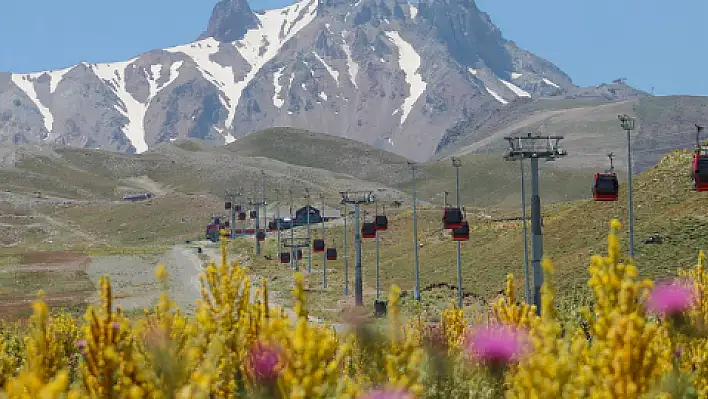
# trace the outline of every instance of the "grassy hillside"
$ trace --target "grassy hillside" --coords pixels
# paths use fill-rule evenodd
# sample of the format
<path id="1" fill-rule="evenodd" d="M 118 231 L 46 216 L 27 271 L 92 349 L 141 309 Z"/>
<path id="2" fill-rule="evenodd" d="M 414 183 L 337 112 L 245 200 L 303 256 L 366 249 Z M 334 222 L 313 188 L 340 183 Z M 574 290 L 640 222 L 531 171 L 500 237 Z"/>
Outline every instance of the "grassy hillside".
<path id="1" fill-rule="evenodd" d="M 690 265 L 695 261 L 699 250 L 708 248 L 708 196 L 690 191 L 687 175 L 691 155 L 672 155 L 658 166 L 637 177 L 634 189 L 635 211 L 635 252 L 641 274 L 648 277 L 661 277 L 673 274 L 677 267 Z M 622 187 L 621 200 L 615 203 L 602 203 L 585 200 L 554 206 L 544 205 L 544 254 L 555 263 L 561 296 L 568 299 L 581 295 L 585 290 L 590 255 L 604 253 L 610 220 L 616 217 L 624 223 L 623 240 L 627 233 L 626 187 Z M 473 209 L 468 214 L 472 228 L 471 239 L 462 245 L 464 288 L 480 299 L 470 299 L 468 305 L 492 298 L 502 289 L 506 274 L 512 272 L 519 280 L 523 275 L 523 236 L 521 222 L 492 222 Z M 441 209 L 419 209 L 420 269 L 421 286 L 440 283 L 456 284 L 455 245 L 447 231 L 443 231 L 440 224 Z M 380 250 L 382 288 L 394 283 L 411 292 L 414 280 L 412 217 L 410 209 L 389 214 L 390 228 L 381 235 Z M 323 316 L 341 304 L 343 285 L 343 261 L 329 262 L 329 289 L 321 290 L 321 257 L 313 258 L 313 274 L 309 277 L 314 296 L 313 301 Z M 375 240 L 365 240 L 363 247 L 363 267 L 366 303 L 370 303 L 375 293 Z M 289 274 L 287 267 L 259 258 L 255 267 L 287 280 Z M 426 300 L 434 302 L 431 306 L 441 305 L 454 297 L 454 291 L 431 293 Z M 342 252 L 342 226 L 330 228 L 327 237 Z M 644 240 L 656 232 L 664 237 L 664 244 L 643 244 Z M 350 229 L 350 290 L 353 286 L 353 255 Z M 252 243 L 236 245 L 239 251 L 250 252 Z M 273 240 L 269 239 L 271 255 L 276 255 Z M 317 229 L 312 235 L 320 237 Z"/>
<path id="2" fill-rule="evenodd" d="M 621 128 L 616 115 L 624 113 L 637 117 L 637 128 L 633 137 L 634 168 L 638 171 L 645 170 L 660 160 L 663 154 L 674 148 L 690 148 L 695 141 L 695 123 L 707 124 L 706 113 L 708 109 L 708 97 L 680 96 L 670 96 L 654 97 L 648 96 L 625 101 L 609 102 L 578 100 L 544 100 L 515 103 L 479 124 L 473 124 L 459 134 L 457 141 L 440 150 L 435 159 L 453 155 L 504 150 L 508 145 L 502 137 L 536 132 L 546 135 L 562 135 L 566 137 L 561 143 L 569 152 L 568 158 L 557 162 L 559 167 L 584 167 L 605 168 L 607 163 L 606 153 L 613 152 L 617 155 L 615 167 L 626 171 L 626 136 Z"/>
<path id="3" fill-rule="evenodd" d="M 241 156 L 252 157 L 262 157 L 280 161 L 288 164 L 321 169 L 350 175 L 364 180 L 390 184 L 400 180 L 407 169 L 406 158 L 357 141 L 308 131 L 290 128 L 272 128 L 248 135 L 226 146 L 224 150 Z"/>

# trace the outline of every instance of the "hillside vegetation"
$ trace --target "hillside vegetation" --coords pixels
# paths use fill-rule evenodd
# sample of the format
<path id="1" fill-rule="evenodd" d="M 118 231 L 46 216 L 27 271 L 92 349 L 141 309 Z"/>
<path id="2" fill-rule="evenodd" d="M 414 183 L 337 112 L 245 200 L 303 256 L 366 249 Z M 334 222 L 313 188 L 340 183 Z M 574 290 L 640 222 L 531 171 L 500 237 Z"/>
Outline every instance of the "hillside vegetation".
<path id="1" fill-rule="evenodd" d="M 635 253 L 642 277 L 661 278 L 670 275 L 678 267 L 691 265 L 700 249 L 708 248 L 708 195 L 691 191 L 688 176 L 691 155 L 675 152 L 634 180 L 635 228 Z M 549 206 L 544 203 L 544 255 L 553 260 L 558 278 L 559 296 L 564 300 L 574 300 L 587 294 L 586 281 L 589 255 L 604 253 L 609 220 L 617 217 L 624 225 L 620 235 L 625 251 L 627 246 L 626 185 L 622 184 L 619 202 L 598 202 L 583 200 L 561 205 Z M 523 272 L 523 233 L 521 221 L 494 222 L 499 217 L 521 216 L 507 211 L 492 215 L 492 221 L 480 209 L 469 209 L 468 216 L 472 230 L 470 240 L 462 244 L 463 277 L 465 290 L 473 293 L 468 306 L 494 298 L 499 292 L 507 273 L 513 273 L 521 283 Z M 441 207 L 429 208 L 421 207 L 418 212 L 419 254 L 421 287 L 442 283 L 456 285 L 456 246 L 448 232 L 441 227 Z M 412 293 L 414 279 L 412 211 L 408 209 L 388 213 L 389 229 L 380 236 L 380 272 L 382 288 L 394 283 Z M 329 289 L 320 293 L 322 267 L 321 255 L 313 257 L 313 274 L 310 279 L 316 306 L 324 317 L 338 306 L 343 288 L 343 261 L 328 262 Z M 375 240 L 365 240 L 362 247 L 365 291 L 369 302 L 375 294 Z M 272 274 L 287 278 L 287 266 L 256 258 L 257 265 Z M 328 242 L 342 251 L 343 228 L 339 225 L 328 229 Z M 349 221 L 349 257 L 350 289 L 353 283 L 353 233 Z M 251 240 L 235 242 L 235 249 L 252 256 Z M 439 301 L 434 306 L 442 306 L 455 292 L 438 293 L 431 299 Z M 644 244 L 644 240 L 656 232 L 664 237 L 664 244 Z M 268 255 L 276 256 L 275 239 L 269 239 Z M 314 228 L 313 238 L 321 237 L 319 228 Z"/>

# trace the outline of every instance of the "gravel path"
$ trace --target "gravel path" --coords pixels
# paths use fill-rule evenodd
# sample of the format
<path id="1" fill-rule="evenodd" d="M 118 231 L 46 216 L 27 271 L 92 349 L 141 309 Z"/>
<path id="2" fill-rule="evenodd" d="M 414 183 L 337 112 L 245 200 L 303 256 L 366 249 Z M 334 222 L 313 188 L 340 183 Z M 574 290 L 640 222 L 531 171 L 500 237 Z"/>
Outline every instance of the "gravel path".
<path id="1" fill-rule="evenodd" d="M 125 311 L 136 311 L 151 306 L 158 300 L 163 287 L 154 275 L 156 264 L 165 264 L 169 277 L 167 283 L 169 295 L 185 313 L 192 314 L 195 308 L 195 301 L 201 297 L 199 277 L 206 262 L 198 255 L 196 247 L 179 245 L 174 247 L 162 256 L 93 256 L 87 270 L 90 280 L 96 284 L 101 276 L 106 275 L 110 278 L 116 305 L 120 305 Z M 203 253 L 218 263 L 220 259 L 220 249 L 212 247 L 202 247 Z M 237 260 L 246 267 L 250 264 L 250 258 L 229 254 L 229 262 Z M 259 286 L 263 275 L 250 274 L 254 288 Z M 272 291 L 269 299 L 278 306 L 278 295 L 288 294 Z M 285 311 L 293 322 L 297 320 L 295 313 L 286 307 Z M 346 327 L 342 324 L 331 324 L 338 333 Z M 320 324 L 325 322 L 321 319 L 310 316 L 309 321 Z M 255 302 L 255 289 L 252 289 L 250 301 Z M 194 243 L 200 246 L 207 243 Z"/>

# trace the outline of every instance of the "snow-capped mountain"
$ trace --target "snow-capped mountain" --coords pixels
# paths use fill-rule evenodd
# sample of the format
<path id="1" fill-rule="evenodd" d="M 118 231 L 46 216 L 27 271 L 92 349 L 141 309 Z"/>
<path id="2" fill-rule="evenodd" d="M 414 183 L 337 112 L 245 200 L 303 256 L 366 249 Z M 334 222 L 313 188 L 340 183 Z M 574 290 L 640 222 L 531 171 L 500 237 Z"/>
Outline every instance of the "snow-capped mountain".
<path id="1" fill-rule="evenodd" d="M 432 155 L 445 130 L 478 109 L 501 107 L 518 98 L 560 95 L 575 87 L 569 77 L 549 62 L 505 40 L 486 14 L 478 9 L 473 0 L 428 0 L 410 4 L 402 0 L 303 0 L 277 10 L 253 11 L 245 0 L 221 0 L 214 9 L 207 30 L 196 41 L 176 47 L 151 51 L 126 61 L 97 64 L 81 63 L 66 69 L 25 74 L 0 74 L 0 143 L 49 143 L 140 153 L 159 142 L 190 137 L 228 143 L 257 130 L 275 126 L 291 126 L 356 139 L 421 161 Z"/>

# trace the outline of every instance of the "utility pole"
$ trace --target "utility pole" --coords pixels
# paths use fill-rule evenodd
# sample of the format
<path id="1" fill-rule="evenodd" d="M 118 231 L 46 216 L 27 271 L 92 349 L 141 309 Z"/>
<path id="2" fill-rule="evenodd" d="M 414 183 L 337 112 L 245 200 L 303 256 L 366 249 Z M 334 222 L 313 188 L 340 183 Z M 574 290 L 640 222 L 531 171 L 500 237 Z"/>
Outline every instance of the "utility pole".
<path id="1" fill-rule="evenodd" d="M 349 292 L 348 285 L 349 285 L 348 274 L 348 256 L 347 239 L 348 231 L 347 224 L 348 214 L 347 203 L 342 200 L 344 207 L 344 232 L 343 236 L 344 264 L 344 271 L 345 275 L 344 284 L 344 297 L 348 296 Z"/>
<path id="2" fill-rule="evenodd" d="M 533 297 L 537 312 L 540 316 L 541 308 L 541 289 L 543 282 L 543 275 L 541 267 L 541 262 L 543 255 L 543 246 L 541 222 L 541 206 L 539 190 L 538 167 L 538 159 L 543 158 L 551 161 L 559 157 L 567 155 L 566 151 L 558 146 L 558 142 L 564 138 L 561 136 L 533 136 L 529 133 L 527 137 L 520 136 L 516 137 L 505 137 L 511 146 L 504 158 L 509 161 L 515 161 L 525 158 L 531 158 L 532 192 L 531 216 L 532 220 L 532 238 L 531 242 L 532 254 L 533 284 L 534 288 Z M 528 144 L 522 146 L 522 141 Z"/>
<path id="3" fill-rule="evenodd" d="M 262 177 L 262 193 L 263 215 L 263 230 L 264 234 L 267 234 L 268 229 L 267 216 L 267 196 L 266 179 L 266 175 L 264 171 L 261 171 Z"/>
<path id="4" fill-rule="evenodd" d="M 526 212 L 525 189 L 525 183 L 524 162 L 523 158 L 519 158 L 521 177 L 521 187 L 522 209 L 523 230 L 524 238 L 524 251 L 525 281 L 525 291 L 526 303 L 530 305 L 532 300 L 530 292 L 529 263 L 528 248 L 527 218 Z M 519 146 L 521 149 L 521 142 L 519 142 Z"/>
<path id="5" fill-rule="evenodd" d="M 305 188 L 306 193 L 307 205 L 306 204 L 307 210 L 307 216 L 306 220 L 307 224 L 307 240 L 310 245 L 308 245 L 308 273 L 311 273 L 312 262 L 312 257 L 311 238 L 310 215 L 310 196 L 309 189 Z"/>
<path id="6" fill-rule="evenodd" d="M 325 208 L 326 204 L 325 203 L 325 197 L 324 193 L 321 193 L 322 207 L 320 217 L 321 215 L 322 238 L 325 243 L 325 250 L 323 253 L 323 288 L 327 289 L 327 251 L 326 232 L 324 216 Z"/>
<path id="7" fill-rule="evenodd" d="M 354 204 L 355 208 L 354 224 L 355 240 L 355 306 L 363 306 L 363 291 L 362 274 L 361 251 L 361 235 L 359 223 L 360 217 L 360 204 L 370 204 L 375 199 L 371 191 L 366 191 L 364 192 L 340 192 L 342 199 L 342 203 Z"/>
<path id="8" fill-rule="evenodd" d="M 276 201 L 277 205 L 276 212 L 276 228 L 277 242 L 278 254 L 280 254 L 281 250 L 281 241 L 280 210 L 281 205 L 280 202 L 280 190 L 281 189 L 277 188 L 275 189 L 276 195 Z"/>
<path id="9" fill-rule="evenodd" d="M 463 289 L 462 282 L 461 259 L 461 242 L 457 240 L 457 268 L 458 290 L 458 308 L 462 309 L 463 303 Z M 456 157 L 452 157 L 452 163 L 456 170 L 456 188 L 457 208 L 460 209 L 460 191 L 459 172 L 461 165 L 461 159 Z"/>
<path id="10" fill-rule="evenodd" d="M 256 243 L 255 247 L 256 251 L 256 256 L 260 256 L 261 252 L 261 245 L 258 239 L 258 235 L 260 231 L 260 207 L 265 205 L 265 172 L 261 170 L 262 176 L 262 191 L 263 201 L 259 202 L 256 198 L 257 198 L 257 183 L 254 183 L 253 200 L 253 204 L 255 207 L 256 214 L 255 221 L 255 239 Z"/>
<path id="11" fill-rule="evenodd" d="M 379 244 L 379 230 L 377 229 L 375 230 L 376 238 L 376 299 L 378 300 L 380 297 L 380 272 L 379 274 L 380 267 Z M 378 215 L 378 199 L 375 203 L 375 219 Z"/>
<path id="12" fill-rule="evenodd" d="M 630 259 L 634 259 L 634 231 L 633 208 L 633 199 L 632 195 L 633 191 L 632 178 L 632 163 L 631 140 L 631 132 L 635 127 L 635 119 L 626 114 L 617 115 L 621 123 L 621 126 L 627 133 L 628 169 L 628 191 L 629 225 L 629 245 Z"/>
<path id="13" fill-rule="evenodd" d="M 420 291 L 419 268 L 418 247 L 419 249 L 417 226 L 417 208 L 416 195 L 417 197 L 416 188 L 416 177 L 415 173 L 416 169 L 416 163 L 408 161 L 408 163 L 411 167 L 412 171 L 413 189 L 413 224 L 414 246 L 414 259 L 415 277 L 414 298 L 416 301 L 420 301 Z"/>
<path id="14" fill-rule="evenodd" d="M 291 234 L 290 236 L 291 242 L 294 241 L 294 227 L 293 204 L 293 189 L 289 189 L 290 199 L 290 206 L 289 210 L 290 214 L 290 230 Z M 291 247 L 291 269 L 296 269 L 297 272 L 299 263 L 293 261 L 296 254 Z"/>

